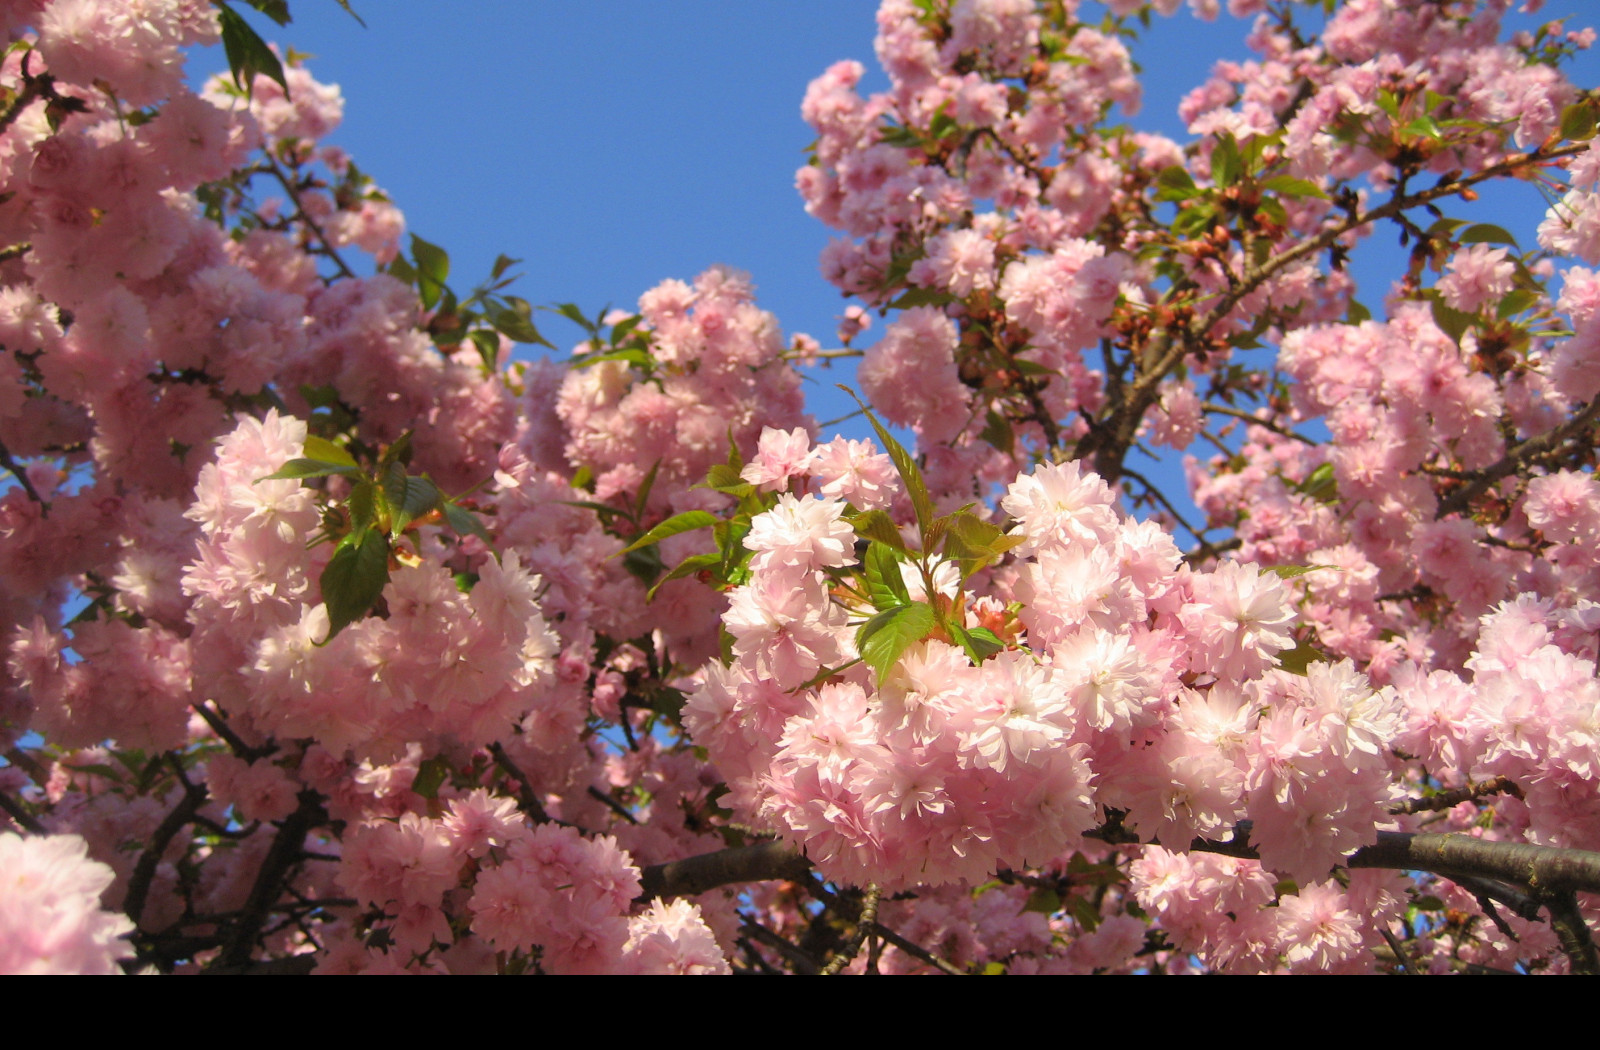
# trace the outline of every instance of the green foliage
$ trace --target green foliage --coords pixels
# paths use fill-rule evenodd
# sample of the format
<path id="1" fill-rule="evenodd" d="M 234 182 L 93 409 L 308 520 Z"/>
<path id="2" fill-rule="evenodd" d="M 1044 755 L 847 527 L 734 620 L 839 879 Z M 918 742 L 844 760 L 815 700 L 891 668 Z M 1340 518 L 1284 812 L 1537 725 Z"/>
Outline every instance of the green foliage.
<path id="1" fill-rule="evenodd" d="M 925 603 L 917 602 L 892 608 L 877 614 L 862 624 L 857 633 L 856 643 L 863 662 L 874 669 L 880 682 L 889 674 L 905 649 L 929 635 L 937 625 L 937 619 L 932 608 Z"/>
<path id="2" fill-rule="evenodd" d="M 252 95 L 255 76 L 263 75 L 277 82 L 288 96 L 289 91 L 281 60 L 247 22 L 223 0 L 213 0 L 217 9 L 222 40 L 233 80 L 236 86 L 248 95 Z M 282 17 L 280 25 L 288 22 L 287 6 L 279 0 L 245 0 L 277 21 L 276 11 L 281 7 Z"/>

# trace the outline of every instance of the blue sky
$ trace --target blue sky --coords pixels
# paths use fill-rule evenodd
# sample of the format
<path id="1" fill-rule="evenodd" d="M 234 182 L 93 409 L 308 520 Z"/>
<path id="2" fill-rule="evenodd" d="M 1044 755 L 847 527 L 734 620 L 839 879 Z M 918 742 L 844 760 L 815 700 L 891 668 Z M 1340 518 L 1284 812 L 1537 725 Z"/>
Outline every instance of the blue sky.
<path id="1" fill-rule="evenodd" d="M 868 0 L 808 0 L 804 3 L 607 1 L 603 3 L 351 1 L 365 29 L 331 0 L 292 0 L 293 24 L 280 28 L 246 11 L 265 38 L 313 56 L 308 65 L 320 80 L 339 84 L 347 101 L 344 125 L 329 140 L 344 147 L 405 212 L 409 230 L 449 250 L 456 286 L 474 286 L 500 252 L 525 260 L 515 292 L 535 303 L 574 302 L 591 313 L 607 303 L 632 309 L 640 293 L 669 276 L 688 280 L 715 262 L 751 272 L 763 307 L 775 313 L 786 333 L 804 330 L 828 344 L 846 301 L 820 278 L 817 259 L 831 232 L 804 212 L 792 181 L 813 134 L 798 116 L 805 85 L 835 61 L 853 57 L 869 69 L 864 91 L 885 85 L 872 51 L 876 5 Z M 1174 110 L 1220 58 L 1247 59 L 1244 21 L 1200 22 L 1185 14 L 1156 21 L 1133 49 L 1144 70 L 1145 104 L 1133 124 L 1188 141 Z M 1530 186 L 1487 197 L 1477 218 L 1525 232 L 1525 247 L 1544 206 Z M 1390 233 L 1364 254 L 1362 298 L 1379 313 L 1385 283 L 1404 265 Z M 820 421 L 844 412 L 831 384 L 849 374 L 839 369 L 819 377 L 813 410 Z M 578 338 L 577 328 L 544 314 L 545 335 L 564 347 Z M 1571 75 L 1584 87 L 1600 83 L 1600 60 L 1591 54 Z M 1538 20 L 1554 18 L 1594 0 L 1554 0 Z M 198 55 L 197 76 L 224 63 L 218 48 Z"/>

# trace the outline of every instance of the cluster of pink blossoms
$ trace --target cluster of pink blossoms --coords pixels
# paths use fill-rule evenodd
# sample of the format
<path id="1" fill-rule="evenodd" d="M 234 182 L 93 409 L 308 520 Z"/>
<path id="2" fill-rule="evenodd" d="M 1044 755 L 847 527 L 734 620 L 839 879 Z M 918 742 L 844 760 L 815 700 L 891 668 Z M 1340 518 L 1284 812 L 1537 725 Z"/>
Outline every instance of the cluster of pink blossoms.
<path id="1" fill-rule="evenodd" d="M 932 595 L 911 557 L 899 564 L 912 598 L 953 605 L 969 628 L 991 626 L 1014 643 L 976 666 L 957 645 L 932 637 L 913 646 L 879 682 L 859 657 L 854 630 L 872 611 L 832 581 L 856 564 L 843 500 L 787 495 L 750 523 L 750 581 L 734 589 L 724 621 L 734 640 L 732 666 L 708 665 L 686 712 L 688 729 L 710 750 L 739 808 L 794 842 L 831 878 L 896 887 L 978 880 L 997 868 L 1046 865 L 1079 847 L 1101 809 L 1122 811 L 1126 824 L 1177 849 L 1251 819 L 1264 866 L 1312 882 L 1343 854 L 1374 841 L 1397 769 L 1388 748 L 1402 717 L 1394 698 L 1374 693 L 1348 664 L 1313 667 L 1305 679 L 1274 669 L 1279 654 L 1293 645 L 1291 591 L 1280 578 L 1232 561 L 1206 573 L 1189 570 L 1165 532 L 1120 516 L 1109 487 L 1069 463 L 1019 477 L 1004 500 L 1021 559 L 965 590 L 952 563 L 931 562 Z M 1020 622 L 1007 622 L 1007 602 L 1021 603 Z"/>
<path id="2" fill-rule="evenodd" d="M 1592 458 L 1600 366 L 1600 278 L 1553 255 L 1600 264 L 1598 112 L 1556 67 L 1591 36 L 1556 25 L 1499 42 L 1510 0 L 1350 0 L 1311 39 L 1260 0 L 1231 0 L 1258 58 L 1225 63 L 1181 105 L 1189 146 L 1122 126 L 1140 104 L 1129 40 L 1114 21 L 1179 5 L 1114 0 L 1109 23 L 1084 24 L 1072 2 L 886 0 L 877 45 L 891 87 L 863 99 L 858 64 L 836 64 L 805 95 L 818 142 L 796 181 L 809 211 L 846 235 L 823 255 L 828 277 L 886 318 L 858 376 L 876 414 L 916 434 L 916 455 L 845 437 L 817 444 L 791 362 L 818 347 L 784 340 L 745 277 L 723 267 L 646 291 L 636 312 L 600 318 L 568 361 L 510 362 L 510 341 L 533 338 L 521 300 L 457 301 L 420 277 L 426 242 L 400 256 L 401 215 L 335 146 L 340 95 L 291 61 L 276 81 L 184 87 L 184 48 L 215 41 L 227 23 L 196 0 L 31 0 L 0 15 L 12 43 L 0 73 L 0 456 L 15 482 L 0 495 L 0 725 L 11 748 L 0 782 L 8 820 L 54 837 L 0 835 L 2 969 L 108 971 L 130 955 L 165 970 L 286 963 L 323 972 L 722 972 L 769 969 L 1132 971 L 1576 966 L 1548 921 L 1496 915 L 1486 890 L 1338 867 L 1391 832 L 1441 825 L 1465 839 L 1598 851 L 1600 502 Z M 1160 493 L 1125 461 L 1142 441 L 1181 450 L 1203 435 L 1227 453 L 1191 471 L 1196 503 L 1237 549 L 1179 552 Z M 1556 201 L 1527 252 L 1495 227 L 1425 219 L 1499 171 L 1545 181 Z M 1343 256 L 1398 209 L 1417 248 L 1380 321 L 1362 318 Z M 672 876 L 755 854 L 782 862 L 721 881 Z M 1234 354 L 1260 341 L 1279 349 L 1272 379 Z M 852 305 L 840 337 L 848 344 L 872 319 Z"/>

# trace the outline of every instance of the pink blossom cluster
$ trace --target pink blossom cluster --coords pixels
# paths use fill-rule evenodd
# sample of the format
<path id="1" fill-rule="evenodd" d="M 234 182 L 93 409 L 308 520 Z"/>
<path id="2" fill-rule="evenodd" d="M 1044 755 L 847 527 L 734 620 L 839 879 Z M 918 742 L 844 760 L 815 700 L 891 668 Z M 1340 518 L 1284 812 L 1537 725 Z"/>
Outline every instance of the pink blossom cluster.
<path id="1" fill-rule="evenodd" d="M 118 960 L 128 956 L 127 945 L 119 939 L 133 930 L 127 917 L 102 909 L 100 898 L 114 876 L 110 868 L 89 858 L 83 838 L 71 835 L 23 838 L 9 831 L 0 833 L 0 884 L 6 888 L 0 903 L 0 974 L 119 974 Z"/>
<path id="2" fill-rule="evenodd" d="M 1101 807 L 1122 811 L 1128 824 L 1177 848 L 1250 819 L 1263 865 L 1310 883 L 1341 855 L 1374 840 L 1398 769 L 1389 749 L 1401 723 L 1393 697 L 1374 693 L 1349 664 L 1314 667 L 1305 679 L 1273 669 L 1293 643 L 1291 593 L 1284 580 L 1233 561 L 1208 574 L 1187 570 L 1166 533 L 1122 518 L 1101 479 L 1067 464 L 1017 478 L 1004 501 L 1023 560 L 988 582 L 994 593 L 966 593 L 951 566 L 900 564 L 911 594 L 957 611 L 968 627 L 1001 626 L 1015 641 L 976 665 L 962 649 L 933 637 L 912 646 L 880 681 L 860 662 L 854 628 L 871 612 L 830 580 L 856 565 L 840 501 L 786 496 L 751 523 L 751 580 L 732 591 L 724 622 L 734 639 L 732 666 L 708 665 L 686 711 L 687 726 L 718 765 L 739 808 L 796 843 L 831 878 L 893 887 L 977 880 L 996 868 L 1047 864 L 1077 846 Z M 1020 623 L 1003 624 L 1006 601 L 1020 602 Z"/>
<path id="3" fill-rule="evenodd" d="M 568 360 L 510 361 L 520 300 L 477 306 L 441 296 L 400 255 L 401 213 L 326 137 L 343 116 L 340 95 L 290 60 L 275 79 L 184 87 L 184 49 L 218 39 L 218 11 L 193 0 L 41 0 L 6 10 L 1 167 L 0 332 L 0 596 L 3 819 L 49 836 L 0 834 L 0 969 L 110 972 L 131 955 L 167 970 L 287 962 L 326 972 L 724 972 L 744 968 L 1042 972 L 1579 966 L 1548 926 L 1502 915 L 1449 880 L 1336 869 L 1387 832 L 1442 826 L 1475 840 L 1597 851 L 1600 487 L 1593 472 L 1600 352 L 1600 276 L 1551 255 L 1597 263 L 1595 107 L 1556 68 L 1588 35 L 1550 27 L 1500 43 L 1507 1 L 1349 0 L 1309 37 L 1256 0 L 1232 0 L 1257 58 L 1223 64 L 1181 104 L 1189 146 L 1120 126 L 1141 98 L 1122 19 L 1179 6 L 1115 0 L 1104 23 L 1026 0 L 885 1 L 877 20 L 888 91 L 863 99 L 860 65 L 840 62 L 810 86 L 802 110 L 820 136 L 797 182 L 809 212 L 845 235 L 824 253 L 824 272 L 846 293 L 844 343 L 885 319 L 857 374 L 873 413 L 917 436 L 914 454 L 889 439 L 816 441 L 793 360 L 818 353 L 815 341 L 786 343 L 745 276 L 722 267 L 645 291 L 635 313 L 600 318 Z M 1558 198 L 1529 252 L 1491 224 L 1416 224 L 1497 173 L 1544 180 Z M 1405 207 L 1414 263 L 1376 320 L 1360 316 L 1344 255 Z M 1143 442 L 1181 450 L 1200 437 L 1223 453 L 1188 472 L 1205 524 L 1187 556 L 1169 531 L 1184 515 L 1126 462 Z M 783 873 L 638 899 L 681 861 L 785 849 Z M 1238 351 L 1275 347 L 1270 376 Z M 364 277 L 356 252 L 393 267 Z"/>

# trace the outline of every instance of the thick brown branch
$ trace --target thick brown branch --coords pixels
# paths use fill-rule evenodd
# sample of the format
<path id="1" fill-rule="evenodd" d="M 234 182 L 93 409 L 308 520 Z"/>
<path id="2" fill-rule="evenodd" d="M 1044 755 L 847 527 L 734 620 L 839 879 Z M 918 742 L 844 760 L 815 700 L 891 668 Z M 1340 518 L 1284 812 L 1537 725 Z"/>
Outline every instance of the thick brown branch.
<path id="1" fill-rule="evenodd" d="M 1427 871 L 1446 876 L 1474 876 L 1498 879 L 1525 886 L 1536 895 L 1572 891 L 1600 893 L 1600 853 L 1480 839 L 1458 833 L 1414 834 L 1380 831 L 1378 843 L 1358 850 L 1344 862 L 1348 868 L 1380 868 Z"/>
<path id="2" fill-rule="evenodd" d="M 226 939 L 221 952 L 214 965 L 221 967 L 240 967 L 248 964 L 273 906 L 282 895 L 284 882 L 293 866 L 299 862 L 305 838 L 312 828 L 328 820 L 320 794 L 310 789 L 300 792 L 298 808 L 281 825 L 274 841 L 259 869 L 248 899 Z"/>
<path id="3" fill-rule="evenodd" d="M 749 846 L 737 847 L 647 867 L 642 871 L 640 900 L 671 896 L 692 896 L 724 885 L 774 879 L 802 879 L 811 869 L 809 861 L 787 844 L 774 841 Z"/>

